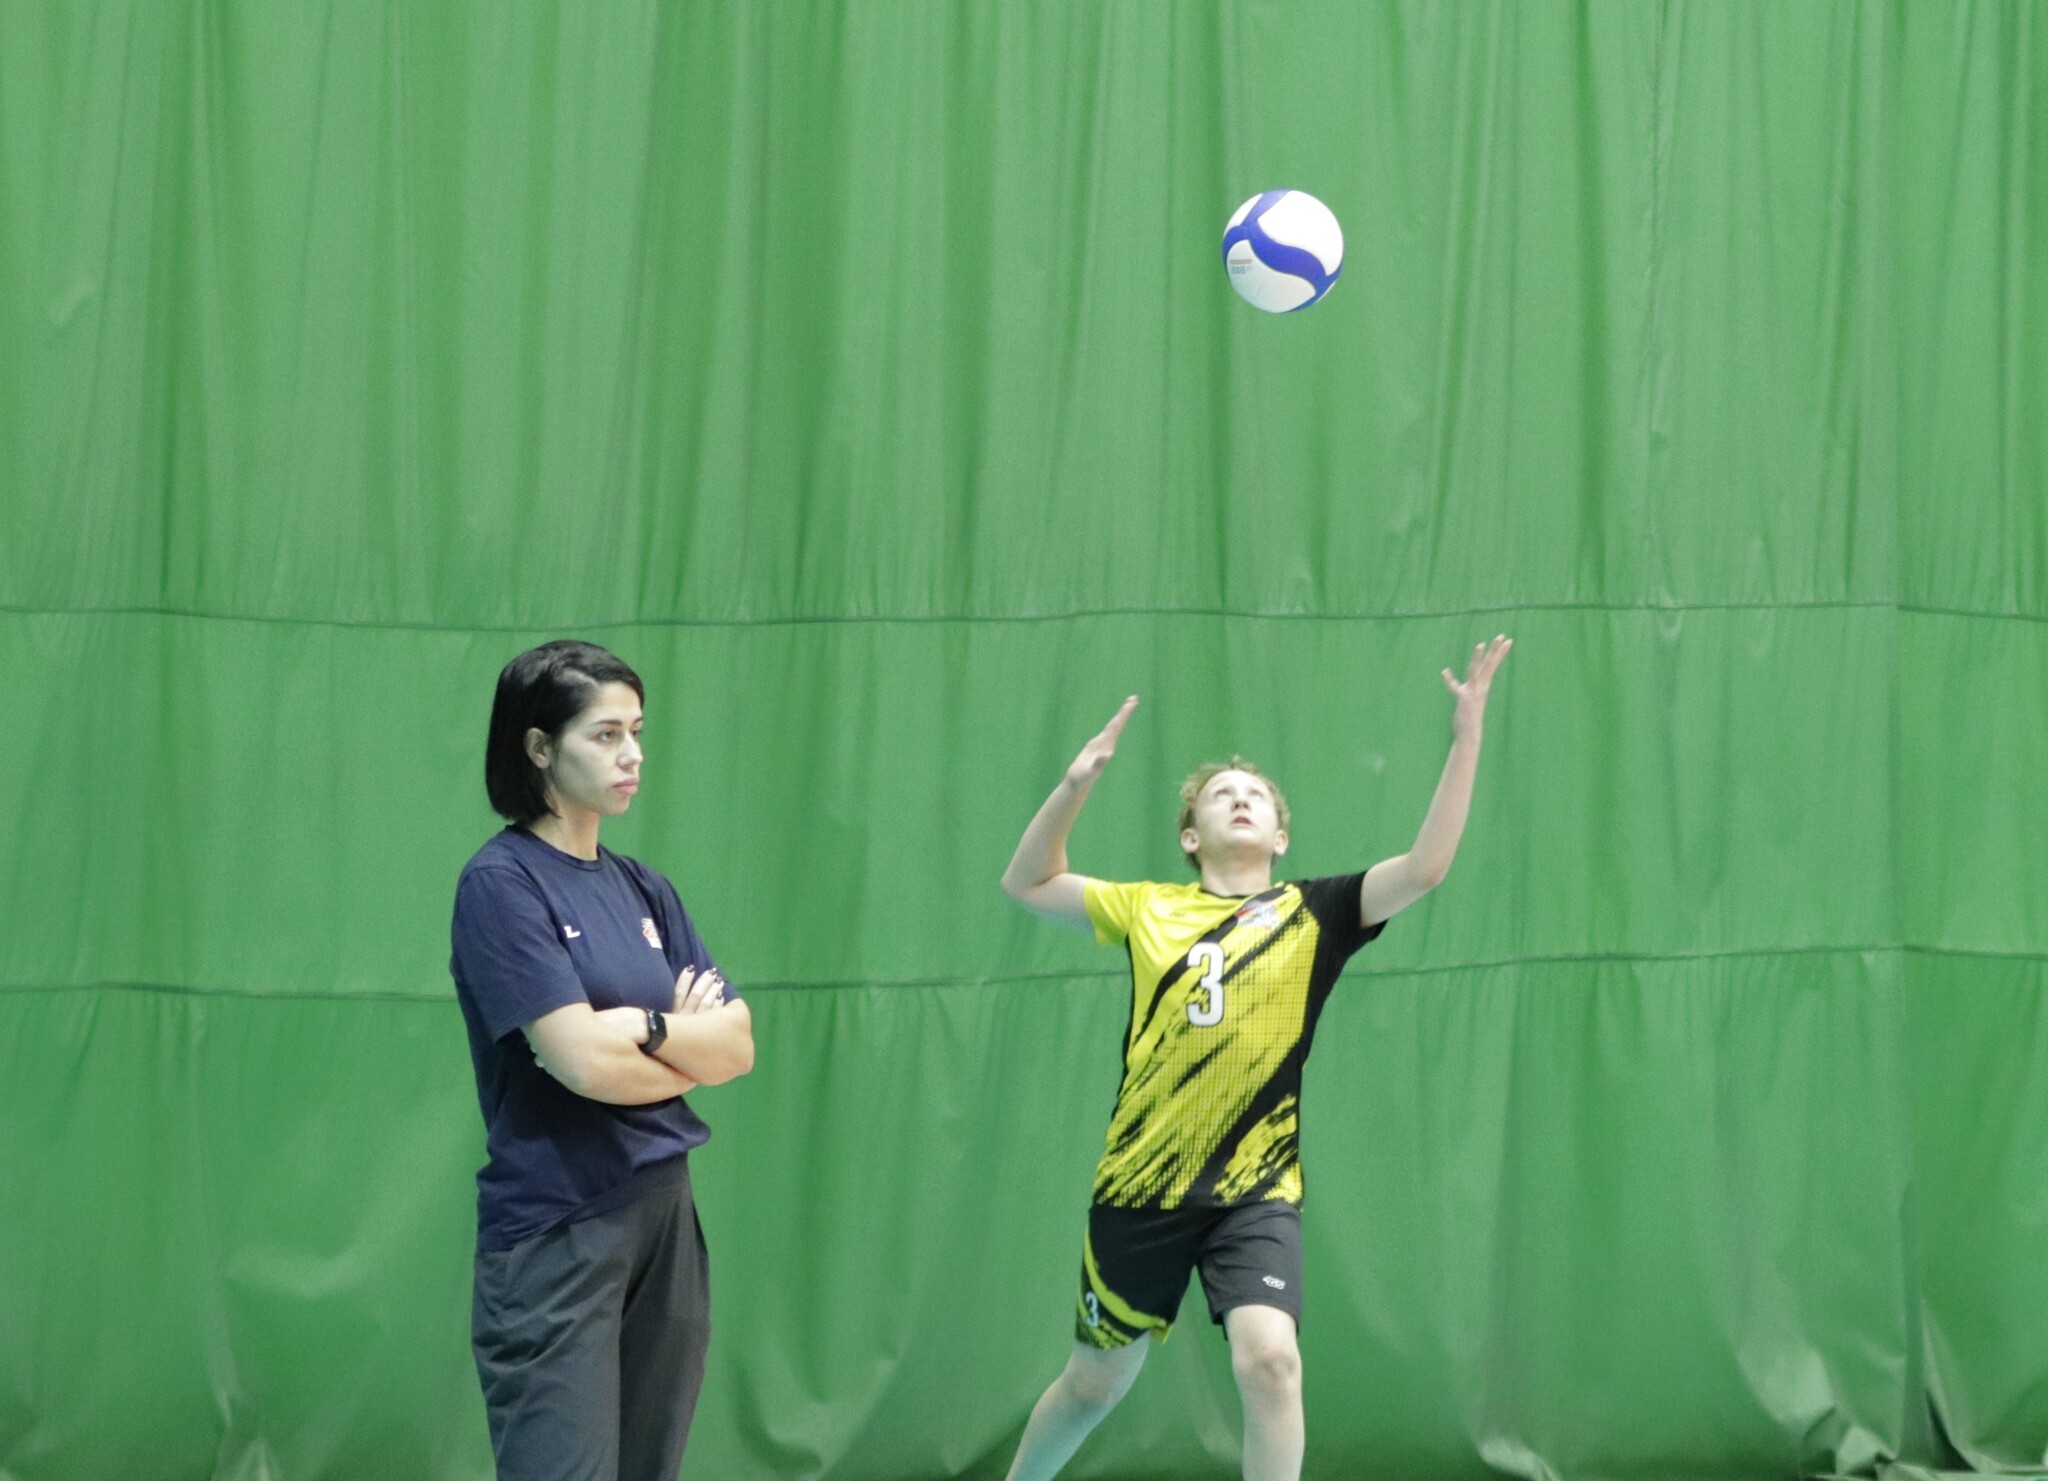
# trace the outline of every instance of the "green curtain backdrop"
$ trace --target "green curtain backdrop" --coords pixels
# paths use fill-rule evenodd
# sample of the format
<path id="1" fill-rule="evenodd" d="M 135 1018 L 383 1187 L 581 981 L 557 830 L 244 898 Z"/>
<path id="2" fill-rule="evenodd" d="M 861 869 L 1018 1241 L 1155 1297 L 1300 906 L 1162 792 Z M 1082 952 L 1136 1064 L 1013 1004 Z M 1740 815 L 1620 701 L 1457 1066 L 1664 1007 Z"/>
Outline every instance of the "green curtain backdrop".
<path id="1" fill-rule="evenodd" d="M 0 1466 L 6 1481 L 487 1477 L 490 1459 L 466 1341 L 472 1178 L 482 1140 L 445 954 L 454 872 L 490 829 L 479 765 L 493 674 L 528 642 L 573 633 L 612 645 L 649 680 L 649 786 L 607 841 L 668 871 L 757 1015 L 759 1069 L 697 1099 L 718 1134 L 695 1164 L 715 1266 L 715 1353 L 687 1476 L 996 1477 L 1066 1347 L 1084 1204 L 1118 1069 L 1123 961 L 1014 911 L 994 883 L 1019 830 L 1072 752 L 1130 691 L 1146 700 L 1074 840 L 1076 867 L 1113 878 L 1174 875 L 1173 786 L 1196 761 L 1240 748 L 1288 786 L 1300 873 L 1357 867 L 1406 847 L 1448 740 L 1440 669 L 1493 631 L 1512 632 L 1468 840 L 1450 881 L 1355 962 L 1325 1018 L 1306 1088 L 1309 1475 L 1586 1481 L 2039 1466 L 2048 1436 L 2048 432 L 2048 10 L 2038 4 L 952 0 L 569 4 L 23 0 L 0 8 L 0 809 Z M 1224 1349 L 1195 1307 L 1071 1472 L 1081 1478 L 1235 1475 L 1237 1410 Z M 1268 319 L 1227 291 L 1217 238 L 1240 200 L 1280 184 L 1321 195 L 1346 227 L 1345 278 L 1313 311 Z"/>

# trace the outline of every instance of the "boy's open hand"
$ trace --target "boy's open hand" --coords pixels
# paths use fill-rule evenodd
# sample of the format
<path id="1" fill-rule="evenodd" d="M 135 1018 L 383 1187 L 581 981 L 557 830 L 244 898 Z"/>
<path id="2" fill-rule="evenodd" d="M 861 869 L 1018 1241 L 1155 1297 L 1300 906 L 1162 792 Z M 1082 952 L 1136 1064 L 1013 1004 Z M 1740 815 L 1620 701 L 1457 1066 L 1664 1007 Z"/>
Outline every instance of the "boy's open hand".
<path id="1" fill-rule="evenodd" d="M 1460 682 L 1449 669 L 1442 670 L 1442 676 L 1455 701 L 1453 724 L 1454 737 L 1460 739 L 1476 738 L 1480 733 L 1491 680 L 1512 646 L 1512 640 L 1500 634 L 1489 643 L 1476 644 L 1464 681 Z"/>
<path id="2" fill-rule="evenodd" d="M 1070 787 L 1085 790 L 1097 779 L 1114 753 L 1120 736 L 1129 718 L 1139 703 L 1138 697 L 1134 695 L 1127 699 L 1104 728 L 1082 748 L 1066 774 L 1066 782 Z"/>

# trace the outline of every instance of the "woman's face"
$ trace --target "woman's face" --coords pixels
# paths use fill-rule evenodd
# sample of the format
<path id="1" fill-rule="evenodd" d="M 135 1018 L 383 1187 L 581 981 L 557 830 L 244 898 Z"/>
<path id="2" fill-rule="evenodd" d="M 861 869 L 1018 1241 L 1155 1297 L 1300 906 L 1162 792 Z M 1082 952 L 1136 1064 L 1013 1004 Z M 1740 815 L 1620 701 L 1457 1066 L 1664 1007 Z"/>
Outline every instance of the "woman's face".
<path id="1" fill-rule="evenodd" d="M 558 814 L 573 808 L 603 817 L 624 814 L 637 791 L 642 754 L 638 739 L 642 723 L 642 707 L 637 693 L 627 684 L 613 682 L 600 687 L 591 704 L 568 725 L 556 742 L 536 728 L 527 734 L 528 755 L 544 773 L 549 796 Z"/>

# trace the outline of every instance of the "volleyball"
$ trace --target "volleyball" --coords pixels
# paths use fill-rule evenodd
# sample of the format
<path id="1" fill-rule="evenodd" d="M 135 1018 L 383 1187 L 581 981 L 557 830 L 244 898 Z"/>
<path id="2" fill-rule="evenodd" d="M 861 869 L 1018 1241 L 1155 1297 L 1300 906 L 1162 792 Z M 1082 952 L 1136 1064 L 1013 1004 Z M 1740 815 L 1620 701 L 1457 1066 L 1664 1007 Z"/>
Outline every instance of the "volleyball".
<path id="1" fill-rule="evenodd" d="M 1343 233 L 1333 213 L 1318 199 L 1301 191 L 1281 189 L 1262 192 L 1244 203 L 1229 220 L 1223 238 L 1223 257 L 1231 285 L 1252 306 L 1271 313 L 1293 312 L 1319 301 L 1336 281 L 1343 261 Z"/>

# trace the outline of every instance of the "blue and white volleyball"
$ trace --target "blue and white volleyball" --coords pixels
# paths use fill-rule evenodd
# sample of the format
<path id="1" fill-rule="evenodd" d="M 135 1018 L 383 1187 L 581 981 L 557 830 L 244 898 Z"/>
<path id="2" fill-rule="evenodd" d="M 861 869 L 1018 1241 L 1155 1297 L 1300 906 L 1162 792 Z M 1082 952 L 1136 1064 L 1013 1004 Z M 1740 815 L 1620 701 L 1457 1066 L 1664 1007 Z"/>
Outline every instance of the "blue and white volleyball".
<path id="1" fill-rule="evenodd" d="M 1297 311 L 1319 301 L 1336 281 L 1342 266 L 1343 236 L 1334 214 L 1317 198 L 1297 190 L 1271 190 L 1247 200 L 1229 220 L 1223 238 L 1223 257 L 1231 284 L 1246 301 L 1268 313 Z"/>

